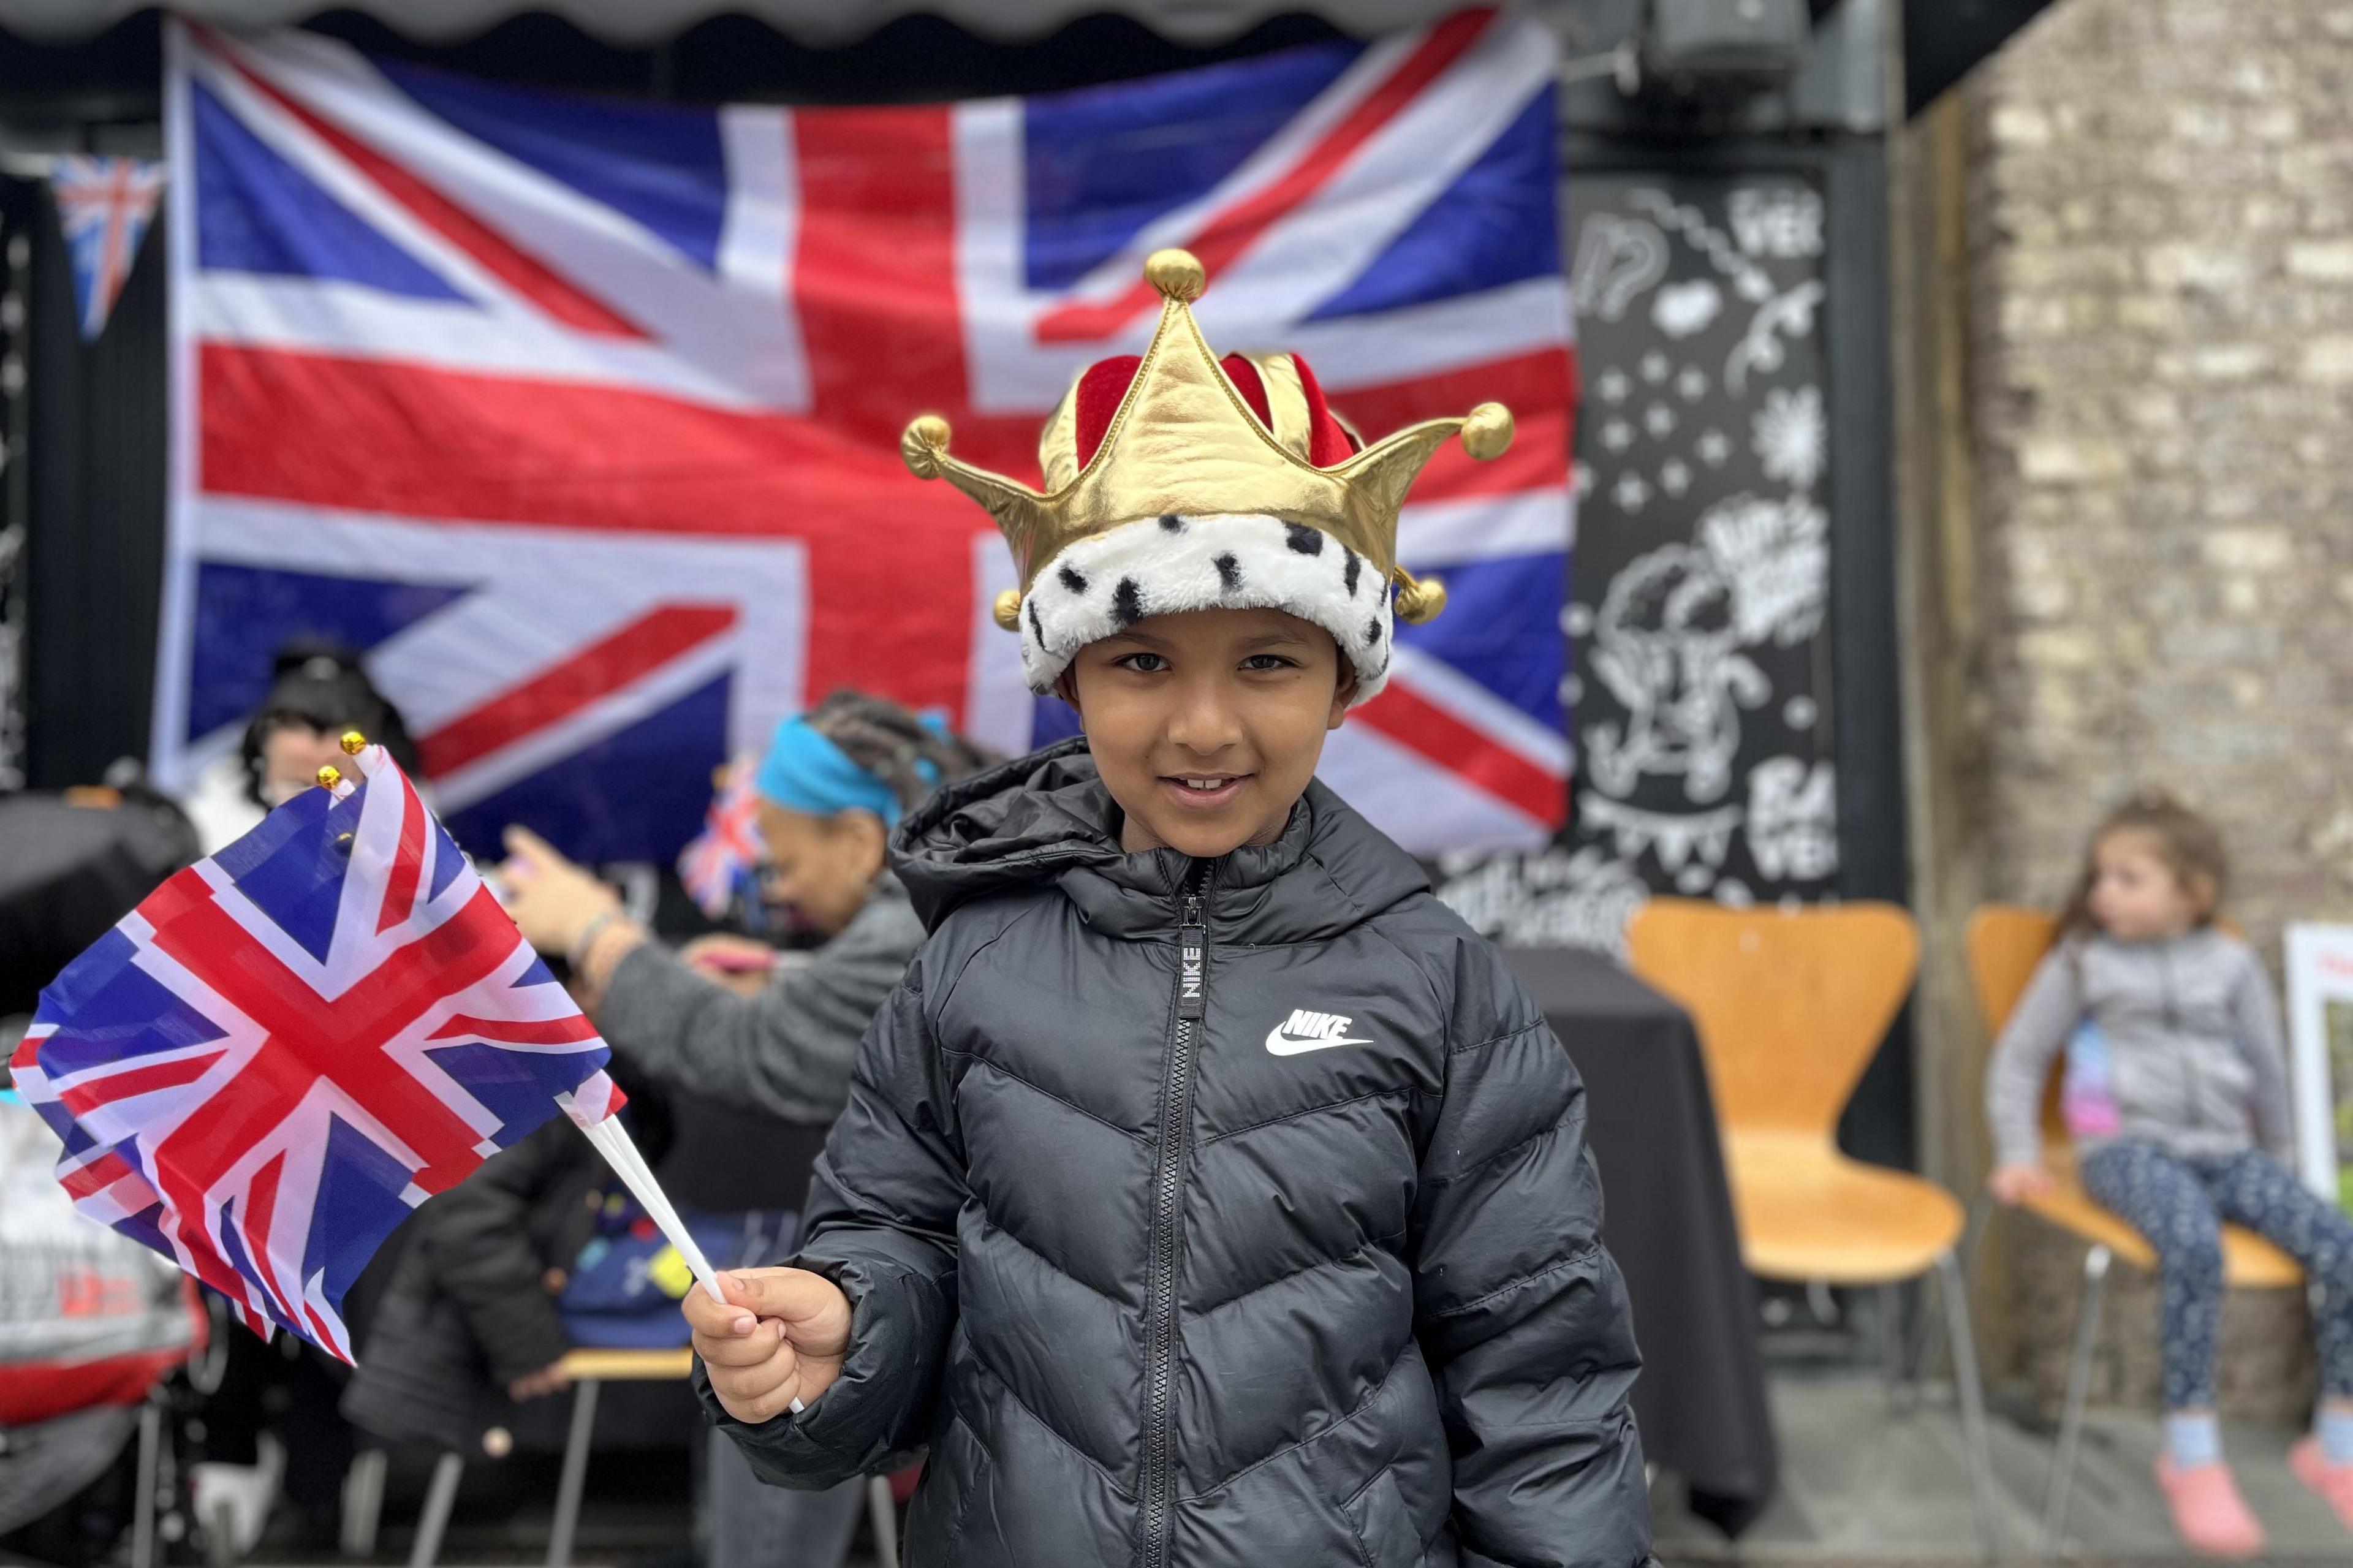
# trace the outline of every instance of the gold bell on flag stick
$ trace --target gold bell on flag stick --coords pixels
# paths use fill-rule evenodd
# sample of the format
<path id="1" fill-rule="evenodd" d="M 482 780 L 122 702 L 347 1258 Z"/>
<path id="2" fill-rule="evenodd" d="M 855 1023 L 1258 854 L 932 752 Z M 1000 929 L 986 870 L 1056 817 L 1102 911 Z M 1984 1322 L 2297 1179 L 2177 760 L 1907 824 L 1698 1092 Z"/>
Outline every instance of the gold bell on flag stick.
<path id="1" fill-rule="evenodd" d="M 367 742 L 362 732 L 353 730 L 344 732 L 340 739 L 340 747 L 346 755 L 356 756 L 364 750 Z"/>
<path id="2" fill-rule="evenodd" d="M 342 774 L 339 769 L 332 764 L 325 764 L 319 769 L 315 776 L 318 786 L 332 791 L 341 782 Z"/>

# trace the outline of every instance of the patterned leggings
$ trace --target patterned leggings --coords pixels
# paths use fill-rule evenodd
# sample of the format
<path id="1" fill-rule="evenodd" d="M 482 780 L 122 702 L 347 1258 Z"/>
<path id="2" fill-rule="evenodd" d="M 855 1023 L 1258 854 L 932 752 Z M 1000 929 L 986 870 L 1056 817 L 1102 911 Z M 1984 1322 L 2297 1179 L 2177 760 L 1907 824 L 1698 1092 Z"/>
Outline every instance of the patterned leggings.
<path id="1" fill-rule="evenodd" d="M 2325 1293 L 2316 1335 L 2323 1394 L 2353 1399 L 2353 1221 L 2304 1187 L 2282 1163 L 2257 1150 L 2204 1159 L 2179 1157 L 2141 1142 L 2103 1147 L 2084 1158 L 2081 1173 L 2088 1194 L 2138 1229 L 2158 1254 L 2160 1331 L 2164 1401 L 2168 1410 L 2210 1409 L 2215 1405 L 2218 1329 L 2225 1288 L 2219 1224 L 2225 1219 L 2254 1230 L 2296 1258 Z"/>

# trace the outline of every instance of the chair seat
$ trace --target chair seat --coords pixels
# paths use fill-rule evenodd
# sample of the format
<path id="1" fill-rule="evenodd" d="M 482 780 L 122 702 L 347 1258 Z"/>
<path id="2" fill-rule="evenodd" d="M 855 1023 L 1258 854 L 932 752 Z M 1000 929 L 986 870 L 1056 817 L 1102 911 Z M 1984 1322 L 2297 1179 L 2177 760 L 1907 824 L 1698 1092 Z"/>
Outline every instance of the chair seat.
<path id="1" fill-rule="evenodd" d="M 1731 1132 L 1725 1144 L 1746 1264 L 1752 1273 L 1767 1279 L 1859 1285 L 1901 1282 L 1923 1275 L 1960 1237 L 1967 1222 L 1963 1207 L 1945 1189 L 1916 1176 L 1850 1160 L 1812 1137 Z"/>
<path id="2" fill-rule="evenodd" d="M 2037 1215 L 2087 1242 L 2108 1247 L 2117 1258 L 2148 1273 L 2158 1266 L 2155 1251 L 2135 1228 L 2087 1194 L 2070 1163 L 2053 1159 L 2057 1190 L 2051 1194 L 2029 1200 L 2024 1206 Z M 2303 1283 L 2303 1270 L 2292 1258 L 2257 1234 L 2240 1226 L 2225 1225 L 2222 1234 L 2225 1280 L 2232 1288 L 2256 1289 L 2292 1288 Z"/>
<path id="3" fill-rule="evenodd" d="M 683 1379 L 691 1375 L 693 1357 L 691 1348 L 656 1350 L 603 1349 L 576 1349 L 565 1354 L 560 1364 L 573 1380 L 623 1381 L 661 1381 Z"/>

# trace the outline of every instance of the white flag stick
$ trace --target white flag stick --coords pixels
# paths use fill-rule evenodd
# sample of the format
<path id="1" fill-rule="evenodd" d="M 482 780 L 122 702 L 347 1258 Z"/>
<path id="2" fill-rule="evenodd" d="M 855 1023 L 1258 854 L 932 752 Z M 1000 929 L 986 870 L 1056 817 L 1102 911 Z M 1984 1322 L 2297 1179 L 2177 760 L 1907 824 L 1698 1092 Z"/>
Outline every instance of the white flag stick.
<path id="1" fill-rule="evenodd" d="M 712 1298 L 726 1304 L 712 1267 L 662 1190 L 625 1127 L 611 1115 L 592 1123 L 575 1121 L 623 1182 Z M 557 1097 L 569 1115 L 572 1110 L 568 1096 Z"/>

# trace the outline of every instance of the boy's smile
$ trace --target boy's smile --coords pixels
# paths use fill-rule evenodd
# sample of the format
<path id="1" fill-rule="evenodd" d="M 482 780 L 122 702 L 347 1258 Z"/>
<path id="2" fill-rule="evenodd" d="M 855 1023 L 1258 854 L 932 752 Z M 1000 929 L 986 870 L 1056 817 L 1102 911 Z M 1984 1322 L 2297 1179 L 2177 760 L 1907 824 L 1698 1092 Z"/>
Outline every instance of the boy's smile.
<path id="1" fill-rule="evenodd" d="M 1356 681 L 1329 634 L 1306 620 L 1270 608 L 1199 610 L 1149 617 L 1080 650 L 1060 687 L 1078 710 L 1100 775 L 1124 814 L 1122 847 L 1131 852 L 1168 847 L 1202 859 L 1277 837 L 1314 773 L 1325 732 L 1340 724 Z"/>

